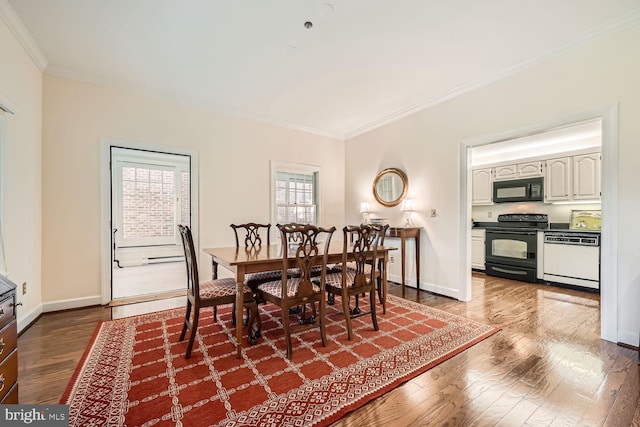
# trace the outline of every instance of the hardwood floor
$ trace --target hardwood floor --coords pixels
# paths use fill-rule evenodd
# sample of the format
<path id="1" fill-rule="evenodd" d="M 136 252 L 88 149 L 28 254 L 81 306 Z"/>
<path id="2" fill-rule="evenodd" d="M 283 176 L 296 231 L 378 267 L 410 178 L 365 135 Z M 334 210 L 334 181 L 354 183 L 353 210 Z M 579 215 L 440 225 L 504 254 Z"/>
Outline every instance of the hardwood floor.
<path id="1" fill-rule="evenodd" d="M 499 327 L 502 331 L 373 401 L 336 422 L 334 426 L 388 425 L 401 426 L 463 425 L 538 426 L 576 425 L 585 426 L 640 426 L 640 369 L 637 363 L 637 351 L 600 340 L 600 304 L 598 295 L 576 291 L 512 281 L 473 274 L 473 301 L 465 303 L 421 291 L 421 303 Z M 44 315 L 18 339 L 20 403 L 57 403 L 98 322 L 112 318 L 112 308 L 96 307 Z M 154 310 L 152 304 L 129 308 L 128 313 Z M 408 288 L 405 298 L 416 299 L 416 291 Z M 400 295 L 400 287 L 391 283 L 390 293 Z"/>

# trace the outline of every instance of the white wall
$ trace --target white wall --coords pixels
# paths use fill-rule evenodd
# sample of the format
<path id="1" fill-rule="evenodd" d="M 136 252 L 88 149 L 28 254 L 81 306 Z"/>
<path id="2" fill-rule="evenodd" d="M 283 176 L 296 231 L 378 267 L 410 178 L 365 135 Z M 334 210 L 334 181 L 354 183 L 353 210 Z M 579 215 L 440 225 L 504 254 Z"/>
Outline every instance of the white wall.
<path id="1" fill-rule="evenodd" d="M 528 127 L 619 103 L 618 217 L 616 223 L 620 231 L 617 245 L 618 261 L 618 287 L 618 340 L 637 346 L 640 312 L 637 308 L 640 301 L 640 230 L 637 224 L 637 213 L 640 209 L 637 185 L 640 180 L 638 162 L 640 158 L 640 78 L 639 25 L 622 32 L 563 53 L 551 59 L 499 81 L 347 141 L 346 146 L 346 222 L 359 220 L 358 206 L 360 201 L 369 201 L 373 210 L 381 213 L 398 225 L 403 217 L 397 208 L 388 209 L 376 204 L 371 194 L 371 184 L 377 171 L 385 167 L 400 167 L 407 173 L 410 182 L 409 197 L 415 199 L 420 209 L 415 221 L 425 227 L 426 235 L 422 256 L 423 288 L 439 289 L 452 296 L 460 295 L 465 286 L 464 269 L 460 268 L 460 254 L 467 243 L 460 238 L 463 210 L 460 205 L 460 191 L 459 148 L 462 141 Z M 437 208 L 438 216 L 431 218 L 428 214 L 429 208 Z"/>
<path id="2" fill-rule="evenodd" d="M 23 295 L 20 288 L 17 293 L 17 301 L 22 302 L 17 311 L 19 331 L 40 313 L 41 293 L 41 144 L 42 96 L 42 73 L 23 49 L 6 25 L 0 18 L 0 101 L 12 109 L 16 114 L 5 114 L 1 166 L 3 189 L 3 225 L 6 260 L 8 277 L 22 288 L 22 283 L 27 282 L 27 293 Z"/>
<path id="3" fill-rule="evenodd" d="M 322 167 L 322 225 L 340 227 L 344 222 L 344 145 L 342 141 L 235 118 L 161 99 L 44 75 L 43 155 L 43 301 L 52 306 L 67 301 L 71 304 L 91 300 L 100 294 L 100 208 L 100 138 L 109 138 L 175 147 L 198 151 L 199 157 L 200 248 L 236 244 L 229 224 L 249 221 L 270 222 L 270 159 L 318 165 Z M 210 261 L 204 253 L 199 260 L 202 277 L 210 277 Z"/>

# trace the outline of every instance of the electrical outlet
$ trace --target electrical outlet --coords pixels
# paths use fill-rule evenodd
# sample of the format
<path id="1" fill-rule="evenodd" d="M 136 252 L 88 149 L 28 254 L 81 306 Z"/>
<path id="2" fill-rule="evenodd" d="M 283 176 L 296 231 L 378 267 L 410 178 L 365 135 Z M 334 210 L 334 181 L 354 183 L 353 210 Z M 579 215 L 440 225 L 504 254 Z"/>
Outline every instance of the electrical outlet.
<path id="1" fill-rule="evenodd" d="M 492 211 L 488 211 L 487 213 L 487 217 L 490 218 L 492 217 Z"/>
<path id="2" fill-rule="evenodd" d="M 389 262 L 392 263 L 396 262 L 395 261 L 395 259 L 393 255 L 392 254 L 389 258 Z"/>
<path id="3" fill-rule="evenodd" d="M 23 295 L 27 293 L 27 283 L 25 282 L 23 282 L 22 287 L 22 293 Z"/>
<path id="4" fill-rule="evenodd" d="M 436 217 L 437 213 L 437 212 L 435 208 L 432 208 L 431 211 L 431 217 Z"/>

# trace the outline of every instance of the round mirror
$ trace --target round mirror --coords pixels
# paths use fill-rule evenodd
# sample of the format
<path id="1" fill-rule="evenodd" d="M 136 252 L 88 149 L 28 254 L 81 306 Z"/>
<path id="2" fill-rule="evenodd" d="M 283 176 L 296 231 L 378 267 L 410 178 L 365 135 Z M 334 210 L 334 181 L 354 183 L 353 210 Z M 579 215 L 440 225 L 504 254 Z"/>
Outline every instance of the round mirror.
<path id="1" fill-rule="evenodd" d="M 373 190 L 374 196 L 379 203 L 385 206 L 390 207 L 398 205 L 406 195 L 408 190 L 408 180 L 406 174 L 401 170 L 394 168 L 388 168 L 379 172 L 374 181 L 373 186 Z"/>

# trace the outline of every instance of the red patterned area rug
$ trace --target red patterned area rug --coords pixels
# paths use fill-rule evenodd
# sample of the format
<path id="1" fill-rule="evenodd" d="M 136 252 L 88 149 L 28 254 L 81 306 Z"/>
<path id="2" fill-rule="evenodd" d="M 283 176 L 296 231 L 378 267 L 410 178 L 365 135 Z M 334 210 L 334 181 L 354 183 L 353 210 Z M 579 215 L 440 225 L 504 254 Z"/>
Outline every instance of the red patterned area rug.
<path id="1" fill-rule="evenodd" d="M 178 342 L 184 314 L 183 308 L 105 322 L 99 325 L 60 402 L 70 405 L 70 426 L 104 425 L 151 426 L 296 426 L 327 425 L 408 380 L 459 353 L 498 331 L 493 327 L 389 295 L 386 315 L 378 311 L 379 332 L 372 329 L 370 315 L 354 320 L 354 340 L 348 342 L 344 318 L 338 311 L 339 297 L 335 306 L 327 306 L 327 333 L 329 345 L 323 348 L 318 330 L 309 331 L 293 338 L 293 360 L 285 359 L 286 348 L 280 324 L 280 309 L 270 305 L 261 305 L 262 337 L 256 345 L 245 348 L 242 359 L 236 358 L 230 306 L 218 310 L 218 321 L 214 323 L 211 309 L 202 310 L 201 322 L 191 359 L 185 360 L 186 341 Z M 366 309 L 366 301 L 361 300 L 362 309 Z"/>

